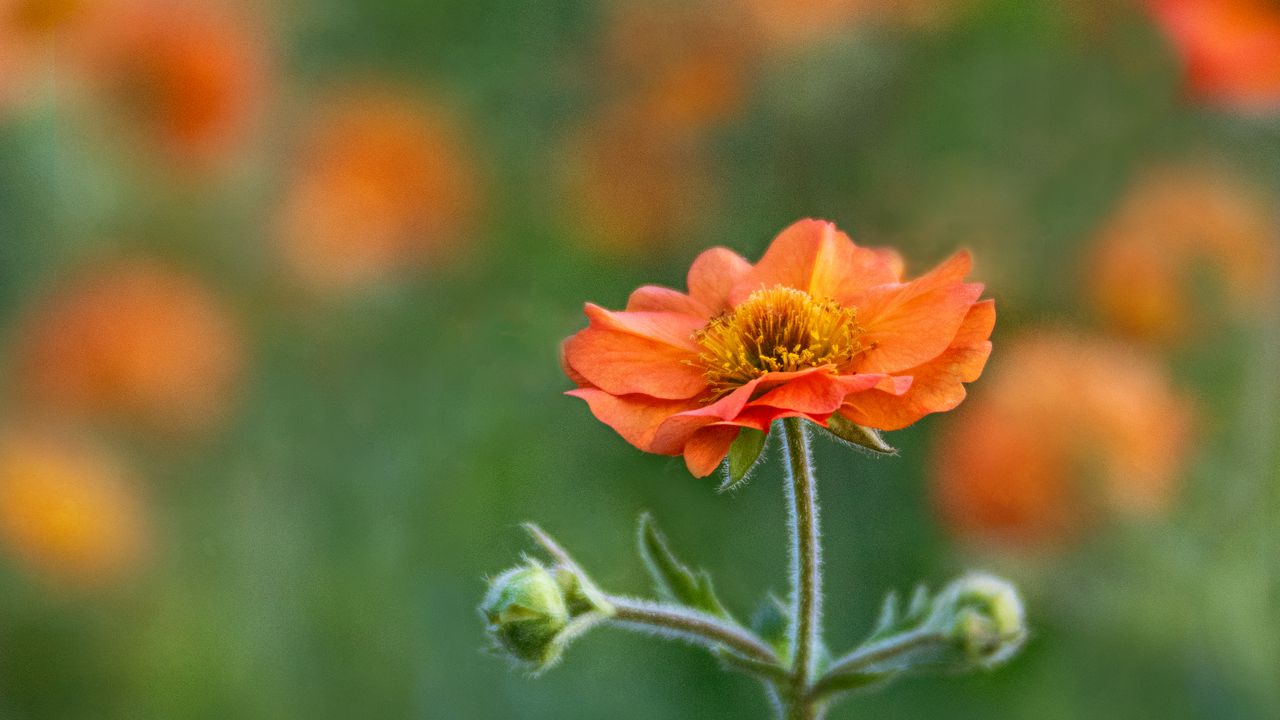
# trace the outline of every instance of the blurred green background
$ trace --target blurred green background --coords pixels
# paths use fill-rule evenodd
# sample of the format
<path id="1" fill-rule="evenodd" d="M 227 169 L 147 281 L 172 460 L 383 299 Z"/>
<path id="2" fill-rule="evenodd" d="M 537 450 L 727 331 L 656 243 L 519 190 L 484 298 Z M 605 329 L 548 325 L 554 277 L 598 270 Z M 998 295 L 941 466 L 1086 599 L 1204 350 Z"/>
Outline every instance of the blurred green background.
<path id="1" fill-rule="evenodd" d="M 1198 107 L 1184 96 L 1177 59 L 1140 7 L 1106 1 L 996 0 L 864 8 L 784 32 L 762 20 L 806 13 L 804 2 L 759 17 L 738 4 L 482 0 L 316 2 L 234 7 L 252 50 L 260 87 L 196 70 L 173 87 L 141 72 L 121 91 L 77 51 L 100 42 L 54 35 L 0 74 L 27 75 L 0 115 L 0 425 L 19 438 L 32 427 L 72 426 L 119 461 L 140 537 L 114 555 L 87 530 L 81 546 L 43 551 L 28 508 L 10 509 L 0 570 L 0 718 L 765 718 L 760 688 L 696 650 L 607 628 L 591 632 L 546 676 L 530 680 L 488 654 L 477 606 L 489 578 L 531 549 L 518 523 L 536 519 L 613 592 L 650 592 L 633 547 L 635 518 L 650 509 L 688 560 L 713 570 L 724 601 L 746 615 L 767 589 L 786 593 L 785 524 L 777 447 L 747 487 L 730 495 L 688 475 L 681 460 L 639 453 L 568 397 L 557 343 L 583 325 L 583 301 L 619 308 L 639 284 L 677 286 L 698 251 L 723 244 L 754 260 L 778 230 L 806 215 L 832 219 L 862 244 L 899 247 L 914 274 L 967 245 L 999 311 L 991 373 L 999 370 L 1002 342 L 1048 327 L 1108 333 L 1085 289 L 1096 236 L 1149 166 L 1222 167 L 1265 199 L 1277 192 L 1278 126 Z M 1165 506 L 1137 517 L 1099 511 L 1087 530 L 1045 548 L 1012 541 L 973 543 L 938 520 L 930 499 L 936 433 L 964 415 L 931 417 L 890 437 L 902 456 L 876 461 L 823 441 L 816 444 L 825 529 L 828 640 L 841 649 L 863 637 L 884 594 L 984 566 L 1015 579 L 1026 593 L 1034 635 L 1019 659 L 992 675 L 912 679 L 838 707 L 831 718 L 1280 718 L 1280 612 L 1275 305 L 1256 299 L 1240 314 L 1201 282 L 1186 293 L 1203 317 L 1180 345 L 1142 344 L 1196 411 L 1191 451 Z M 81 277 L 124 258 L 160 263 L 205 287 L 234 329 L 234 367 L 211 389 L 200 374 L 161 392 L 157 403 L 204 414 L 192 391 L 221 409 L 175 433 L 171 416 L 145 421 L 126 370 L 69 399 L 58 392 L 125 328 L 62 348 L 51 390 L 30 390 L 29 338 L 88 322 L 42 312 Z M 424 151 L 438 184 L 466 186 L 456 208 L 413 215 L 448 190 L 395 194 L 388 207 L 410 216 L 373 261 L 341 245 L 377 241 L 380 226 L 354 210 L 316 220 L 317 245 L 280 217 L 314 207 L 290 194 L 330 158 L 350 127 L 307 145 L 313 125 L 332 102 L 372 90 L 447 117 L 447 150 Z M 216 152 L 155 143 L 168 114 L 195 114 L 191 138 L 205 92 L 247 96 L 243 129 L 214 129 Z M 321 211 L 343 202 L 341 181 L 321 182 Z M 140 368 L 165 351 L 142 343 Z M 415 170 L 385 171 L 397 189 Z M 213 342 L 195 325 L 197 357 Z"/>

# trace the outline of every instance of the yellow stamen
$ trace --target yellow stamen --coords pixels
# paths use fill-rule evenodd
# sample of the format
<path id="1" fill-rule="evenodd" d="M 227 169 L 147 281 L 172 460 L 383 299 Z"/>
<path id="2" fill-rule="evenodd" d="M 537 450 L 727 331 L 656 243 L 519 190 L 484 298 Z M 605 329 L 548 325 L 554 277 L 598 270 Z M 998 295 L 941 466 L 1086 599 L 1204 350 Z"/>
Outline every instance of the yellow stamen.
<path id="1" fill-rule="evenodd" d="M 865 349 L 859 340 L 862 330 L 855 322 L 855 310 L 831 300 L 819 300 L 802 291 L 780 285 L 758 290 L 734 309 L 712 319 L 695 337 L 702 349 L 699 360 L 705 368 L 708 382 L 718 396 L 770 372 L 787 372 L 828 365 L 843 368 Z"/>

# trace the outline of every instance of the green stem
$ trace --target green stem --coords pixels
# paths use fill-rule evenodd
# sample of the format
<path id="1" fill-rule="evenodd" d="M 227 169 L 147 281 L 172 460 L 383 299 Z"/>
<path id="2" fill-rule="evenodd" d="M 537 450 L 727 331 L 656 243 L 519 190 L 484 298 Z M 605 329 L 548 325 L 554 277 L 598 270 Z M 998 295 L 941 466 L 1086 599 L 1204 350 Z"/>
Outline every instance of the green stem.
<path id="1" fill-rule="evenodd" d="M 726 647 L 752 660 L 775 665 L 779 662 L 774 652 L 764 642 L 748 631 L 734 624 L 703 612 L 687 608 L 617 596 L 607 596 L 614 611 L 613 619 L 623 623 L 639 626 L 659 633 L 677 636 L 715 650 L 721 646 Z"/>
<path id="2" fill-rule="evenodd" d="M 800 418 L 788 418 L 783 421 L 790 475 L 787 491 L 791 545 L 792 601 L 791 636 L 793 652 L 789 693 L 790 703 L 786 716 L 787 720 L 810 720 L 817 717 L 818 712 L 808 694 L 814 671 L 816 652 L 821 632 L 821 553 L 819 539 L 816 486 L 806 430 Z"/>
<path id="3" fill-rule="evenodd" d="M 890 637 L 882 641 L 861 647 L 834 661 L 823 677 L 818 680 L 809 691 L 809 699 L 820 700 L 837 688 L 844 676 L 870 671 L 875 667 L 925 646 L 946 643 L 946 638 L 931 630 L 919 630 Z"/>

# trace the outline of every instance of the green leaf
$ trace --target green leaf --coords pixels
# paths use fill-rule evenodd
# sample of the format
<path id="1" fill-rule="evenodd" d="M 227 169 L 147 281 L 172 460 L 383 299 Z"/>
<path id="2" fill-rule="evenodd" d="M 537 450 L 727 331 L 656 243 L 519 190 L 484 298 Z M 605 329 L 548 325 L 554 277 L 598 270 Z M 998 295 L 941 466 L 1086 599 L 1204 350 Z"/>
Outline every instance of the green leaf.
<path id="1" fill-rule="evenodd" d="M 870 634 L 863 644 L 868 644 L 890 636 L 913 630 L 921 626 L 927 619 L 932 606 L 931 599 L 925 586 L 918 584 L 905 608 L 897 591 L 892 591 L 886 595 L 879 617 Z"/>
<path id="2" fill-rule="evenodd" d="M 719 489 L 723 491 L 733 489 L 743 482 L 750 471 L 755 465 L 762 453 L 767 435 L 763 432 L 752 428 L 743 428 L 730 447 L 728 454 L 728 476 Z"/>
<path id="3" fill-rule="evenodd" d="M 789 623 L 789 607 L 779 598 L 770 592 L 757 608 L 752 617 L 751 628 L 755 633 L 773 647 L 779 658 L 784 664 L 789 662 L 790 654 Z"/>
<path id="4" fill-rule="evenodd" d="M 832 434 L 841 439 L 869 450 L 878 454 L 891 455 L 897 455 L 897 450 L 885 442 L 879 431 L 854 423 L 838 413 L 830 415 L 826 429 Z"/>
<path id="5" fill-rule="evenodd" d="M 899 606 L 900 602 L 899 597 L 896 591 L 890 591 L 885 597 L 880 614 L 867 642 L 892 634 L 898 623 Z"/>
<path id="6" fill-rule="evenodd" d="M 681 562 L 670 549 L 667 542 L 648 513 L 643 513 L 639 522 L 639 552 L 660 594 L 672 601 L 690 607 L 733 621 L 731 615 L 716 596 L 710 576 L 701 570 L 695 572 Z"/>

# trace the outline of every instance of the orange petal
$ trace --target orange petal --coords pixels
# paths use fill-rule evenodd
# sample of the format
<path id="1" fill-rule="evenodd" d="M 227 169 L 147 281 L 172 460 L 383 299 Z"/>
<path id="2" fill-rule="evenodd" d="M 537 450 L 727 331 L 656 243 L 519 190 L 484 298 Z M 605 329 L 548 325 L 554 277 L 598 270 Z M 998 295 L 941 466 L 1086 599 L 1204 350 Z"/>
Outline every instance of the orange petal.
<path id="1" fill-rule="evenodd" d="M 873 374 L 864 374 L 841 376 L 821 372 L 810 374 L 776 388 L 750 403 L 751 406 L 765 406 L 811 414 L 830 414 L 838 409 L 848 395 L 876 387 L 886 376 Z"/>
<path id="2" fill-rule="evenodd" d="M 580 387 L 586 387 L 591 385 L 590 381 L 572 368 L 568 361 L 567 354 L 567 347 L 572 337 L 561 341 L 559 348 L 559 358 L 562 370 L 570 380 Z"/>
<path id="3" fill-rule="evenodd" d="M 643 286 L 634 291 L 630 297 L 626 308 L 626 312 L 674 312 L 696 316 L 704 321 L 713 314 L 705 305 L 692 297 L 671 289 L 657 286 Z"/>
<path id="4" fill-rule="evenodd" d="M 566 340 L 563 352 L 571 373 L 614 395 L 640 393 L 662 399 L 682 399 L 692 397 L 706 389 L 704 373 L 694 362 L 699 350 L 692 337 L 704 322 L 698 318 L 680 313 L 660 312 L 613 313 L 588 303 L 586 310 L 591 325 Z"/>
<path id="5" fill-rule="evenodd" d="M 618 397 L 594 388 L 581 388 L 565 393 L 586 401 L 595 417 L 616 431 L 628 442 L 642 451 L 671 455 L 679 454 L 680 448 L 654 449 L 653 436 L 662 422 L 675 414 L 697 405 L 689 400 L 679 401 L 661 400 L 641 395 L 629 395 Z"/>
<path id="6" fill-rule="evenodd" d="M 667 418 L 655 432 L 653 438 L 654 446 L 663 449 L 656 452 L 674 453 L 680 451 L 696 431 L 714 423 L 734 420 L 746 405 L 760 382 L 758 377 L 713 403 L 677 413 Z"/>
<path id="7" fill-rule="evenodd" d="M 967 396 L 963 383 L 975 381 L 982 372 L 991 350 L 991 344 L 988 339 L 993 328 L 996 315 L 993 301 L 987 300 L 974 305 L 967 315 L 951 346 L 937 358 L 907 372 L 913 381 L 908 391 L 897 396 L 877 390 L 851 396 L 839 412 L 855 423 L 883 430 L 895 430 L 912 424 L 927 414 L 952 410 Z"/>
<path id="8" fill-rule="evenodd" d="M 817 298 L 829 298 L 848 305 L 870 287 L 900 281 L 901 259 L 894 253 L 859 247 L 831 222 L 810 219 L 798 221 L 781 232 L 772 243 L 761 260 L 733 289 L 730 298 L 733 303 L 740 302 L 753 292 L 763 287 L 781 285 L 805 291 Z"/>
<path id="9" fill-rule="evenodd" d="M 825 427 L 831 413 L 808 413 L 760 405 L 748 405 L 737 416 L 734 420 L 723 423 L 743 427 L 750 427 L 767 432 L 775 420 L 793 417 L 797 417 L 811 421 Z"/>
<path id="10" fill-rule="evenodd" d="M 687 280 L 690 296 L 703 304 L 712 315 L 729 308 L 729 297 L 732 289 L 751 269 L 750 263 L 732 251 L 721 247 L 716 247 L 703 252 L 696 258 L 689 271 Z"/>
<path id="11" fill-rule="evenodd" d="M 858 372 L 897 373 L 922 364 L 936 357 L 949 347 L 970 308 L 982 293 L 982 284 L 966 284 L 962 282 L 972 265 L 968 252 L 960 252 L 931 272 L 909 283 L 886 285 L 871 289 L 858 307 L 857 321 L 866 330 L 860 340 L 872 348 L 859 359 Z"/>
<path id="12" fill-rule="evenodd" d="M 740 427 L 728 425 L 714 425 L 702 429 L 693 434 L 686 445 L 683 453 L 688 470 L 696 477 L 706 477 L 715 471 L 720 465 L 740 431 Z"/>

